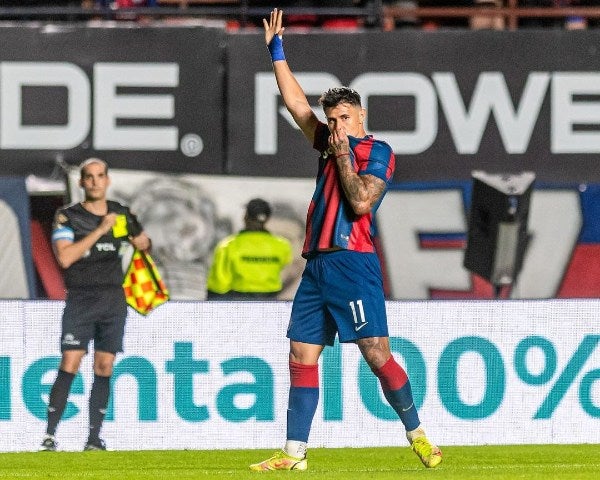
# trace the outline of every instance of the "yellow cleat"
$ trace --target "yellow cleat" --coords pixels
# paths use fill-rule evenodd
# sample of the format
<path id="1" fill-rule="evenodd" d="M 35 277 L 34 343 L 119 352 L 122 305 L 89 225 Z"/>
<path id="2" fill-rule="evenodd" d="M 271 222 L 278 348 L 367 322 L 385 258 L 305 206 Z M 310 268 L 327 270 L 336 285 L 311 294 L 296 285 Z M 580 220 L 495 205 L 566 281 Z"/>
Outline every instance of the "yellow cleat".
<path id="1" fill-rule="evenodd" d="M 425 467 L 430 468 L 434 468 L 442 462 L 442 451 L 436 446 L 431 444 L 425 436 L 419 436 L 412 441 L 411 448 L 419 458 Z"/>
<path id="2" fill-rule="evenodd" d="M 297 470 L 302 471 L 307 470 L 307 461 L 306 457 L 302 458 L 298 458 L 290 456 L 282 450 L 276 452 L 272 457 L 262 462 L 250 465 L 250 470 L 255 471 L 293 470 Z"/>

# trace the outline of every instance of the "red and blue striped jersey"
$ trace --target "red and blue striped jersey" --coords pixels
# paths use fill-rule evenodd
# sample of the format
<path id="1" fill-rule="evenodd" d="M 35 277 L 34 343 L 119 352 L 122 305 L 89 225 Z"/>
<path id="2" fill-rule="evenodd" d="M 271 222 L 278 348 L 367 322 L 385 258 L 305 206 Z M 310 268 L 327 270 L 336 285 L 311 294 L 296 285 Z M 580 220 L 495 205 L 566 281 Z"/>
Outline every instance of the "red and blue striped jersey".
<path id="1" fill-rule="evenodd" d="M 384 194 L 367 215 L 356 215 L 346 199 L 337 171 L 336 161 L 329 148 L 328 139 L 330 133 L 326 125 L 320 122 L 316 128 L 313 147 L 321 153 L 315 189 L 307 214 L 306 235 L 303 251 L 305 257 L 315 252 L 336 247 L 361 252 L 374 252 L 373 238 L 374 228 L 374 216 Z M 393 176 L 395 165 L 395 158 L 391 147 L 386 143 L 369 136 L 358 138 L 349 136 L 350 146 L 350 157 L 355 171 L 360 175 L 374 175 L 389 184 Z"/>

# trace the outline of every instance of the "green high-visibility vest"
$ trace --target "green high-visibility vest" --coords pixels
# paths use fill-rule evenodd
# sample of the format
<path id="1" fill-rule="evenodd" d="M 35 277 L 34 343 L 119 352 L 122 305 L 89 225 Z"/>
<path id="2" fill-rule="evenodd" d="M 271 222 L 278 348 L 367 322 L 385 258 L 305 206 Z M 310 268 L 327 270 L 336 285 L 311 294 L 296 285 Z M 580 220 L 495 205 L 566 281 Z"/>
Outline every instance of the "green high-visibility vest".
<path id="1" fill-rule="evenodd" d="M 219 294 L 224 294 L 231 291 L 246 293 L 273 293 L 282 290 L 281 270 L 292 261 L 292 250 L 289 240 L 273 234 L 265 230 L 261 231 L 244 230 L 236 234 L 225 238 L 216 246 L 207 281 L 207 287 L 208 291 Z"/>

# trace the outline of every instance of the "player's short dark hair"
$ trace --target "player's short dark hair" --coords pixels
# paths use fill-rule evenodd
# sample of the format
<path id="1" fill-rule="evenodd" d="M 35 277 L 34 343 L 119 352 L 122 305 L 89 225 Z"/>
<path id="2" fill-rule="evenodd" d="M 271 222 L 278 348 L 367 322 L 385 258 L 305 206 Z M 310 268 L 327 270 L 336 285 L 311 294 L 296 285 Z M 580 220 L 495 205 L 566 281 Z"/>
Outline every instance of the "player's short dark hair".
<path id="1" fill-rule="evenodd" d="M 360 107 L 361 105 L 361 97 L 355 90 L 348 87 L 343 86 L 341 87 L 335 87 L 330 89 L 323 93 L 319 99 L 319 103 L 324 108 L 331 108 L 337 106 L 338 104 L 345 103 Z"/>

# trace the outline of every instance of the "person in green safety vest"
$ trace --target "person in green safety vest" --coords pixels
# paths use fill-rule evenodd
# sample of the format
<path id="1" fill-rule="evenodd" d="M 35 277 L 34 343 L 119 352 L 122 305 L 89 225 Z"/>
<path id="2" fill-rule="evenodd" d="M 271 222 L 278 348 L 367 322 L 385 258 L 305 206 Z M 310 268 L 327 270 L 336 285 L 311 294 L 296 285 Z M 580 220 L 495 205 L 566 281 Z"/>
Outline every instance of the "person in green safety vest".
<path id="1" fill-rule="evenodd" d="M 207 282 L 207 300 L 254 300 L 275 299 L 282 288 L 281 271 L 292 261 L 292 247 L 287 239 L 269 232 L 265 226 L 272 213 L 271 206 L 264 199 L 254 198 L 247 204 L 244 218 L 245 226 L 240 232 L 229 236 L 220 241 L 215 248 Z"/>

